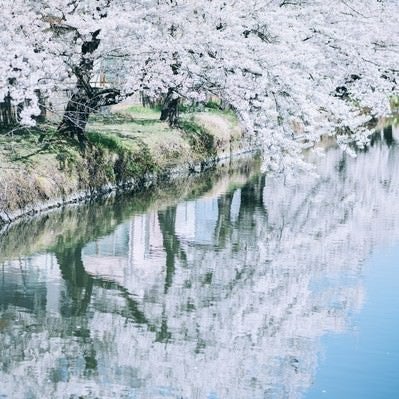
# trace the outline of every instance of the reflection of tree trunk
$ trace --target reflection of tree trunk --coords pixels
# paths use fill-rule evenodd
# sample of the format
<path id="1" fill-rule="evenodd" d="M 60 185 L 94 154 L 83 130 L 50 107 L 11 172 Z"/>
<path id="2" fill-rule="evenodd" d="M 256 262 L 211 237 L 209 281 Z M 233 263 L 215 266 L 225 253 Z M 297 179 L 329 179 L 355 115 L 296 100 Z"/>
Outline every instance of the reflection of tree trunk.
<path id="1" fill-rule="evenodd" d="M 186 255 L 182 250 L 178 238 L 177 238 L 175 229 L 176 223 L 176 205 L 175 207 L 171 207 L 163 211 L 158 212 L 159 225 L 163 236 L 163 244 L 166 254 L 166 272 L 164 288 L 164 293 L 166 294 L 173 283 L 173 279 L 175 272 L 175 264 L 176 256 L 186 261 Z M 156 341 L 161 342 L 168 342 L 171 338 L 171 334 L 168 329 L 167 318 L 164 308 L 162 319 L 161 328 L 157 332 Z"/>
<path id="2" fill-rule="evenodd" d="M 71 315 L 82 315 L 86 311 L 91 299 L 93 287 L 93 278 L 88 275 L 84 268 L 82 258 L 82 249 L 81 245 L 73 248 L 66 248 L 56 252 L 55 254 L 63 277 L 66 282 L 67 288 L 71 301 L 71 308 L 66 311 Z"/>
<path id="3" fill-rule="evenodd" d="M 254 210 L 258 209 L 262 212 L 267 212 L 263 202 L 263 191 L 266 183 L 266 179 L 265 175 L 261 175 L 254 181 L 247 183 L 241 190 L 241 198 L 239 215 L 240 219 L 245 214 L 252 216 L 254 215 Z"/>
<path id="4" fill-rule="evenodd" d="M 215 230 L 215 237 L 217 245 L 223 245 L 228 234 L 231 229 L 231 208 L 234 192 L 232 193 L 228 193 L 218 199 L 218 217 Z"/>
<path id="5" fill-rule="evenodd" d="M 163 238 L 163 244 L 166 254 L 166 271 L 164 292 L 166 293 L 171 286 L 173 281 L 173 277 L 175 272 L 175 260 L 176 256 L 184 257 L 182 258 L 185 259 L 185 255 L 182 251 L 180 246 L 180 242 L 176 236 L 175 230 L 176 216 L 176 207 L 171 207 L 164 211 L 160 211 L 158 214 L 160 228 L 162 232 Z"/>
<path id="6" fill-rule="evenodd" d="M 266 210 L 264 203 L 264 190 L 266 183 L 266 176 L 267 175 L 263 174 L 258 178 L 257 185 L 257 191 L 256 200 L 258 205 L 261 209 L 262 211 L 265 210 Z"/>
<path id="7" fill-rule="evenodd" d="M 122 306 L 114 311 L 129 320 L 131 320 L 136 324 L 146 325 L 148 329 L 156 334 L 156 340 L 160 342 L 166 342 L 170 339 L 171 335 L 168 329 L 166 316 L 163 315 L 162 322 L 160 326 L 153 325 L 140 308 L 139 302 L 132 298 L 126 288 L 117 283 L 100 278 L 91 276 L 85 271 L 82 259 L 82 252 L 83 244 L 72 248 L 64 248 L 61 243 L 60 250 L 55 251 L 55 255 L 61 271 L 62 276 L 66 283 L 68 296 L 61 308 L 61 313 L 65 316 L 84 316 L 79 318 L 72 317 L 71 321 L 73 325 L 71 329 L 71 333 L 76 333 L 76 323 L 82 324 L 87 318 L 86 313 L 91 300 L 93 290 L 93 286 L 100 287 L 107 290 L 116 290 L 126 302 L 126 307 Z M 168 254 L 167 269 L 167 273 L 165 285 L 165 290 L 171 285 L 175 268 L 173 251 L 178 247 L 178 242 L 174 235 L 175 208 L 165 212 L 167 216 L 161 217 L 164 221 L 165 231 L 164 236 L 165 248 Z M 96 355 L 94 350 L 90 346 L 84 354 L 87 372 L 97 367 Z M 80 328 L 79 334 L 84 334 L 90 344 L 90 334 L 89 330 L 84 331 Z M 171 245 L 165 243 L 170 241 Z"/>
<path id="8" fill-rule="evenodd" d="M 388 126 L 384 127 L 383 132 L 384 138 L 387 145 L 390 146 L 394 143 L 393 134 L 393 129 L 391 124 L 390 126 Z"/>
<path id="9" fill-rule="evenodd" d="M 167 322 L 167 318 L 165 314 L 165 309 L 163 309 L 162 319 L 160 328 L 157 330 L 156 335 L 156 342 L 161 342 L 165 343 L 169 341 L 173 335 L 169 332 Z"/>
<path id="10" fill-rule="evenodd" d="M 85 361 L 85 372 L 89 373 L 97 369 L 97 365 L 96 352 L 92 341 L 87 319 L 86 312 L 90 303 L 93 290 L 93 278 L 88 275 L 84 268 L 82 258 L 82 246 L 68 248 L 63 248 L 55 253 L 56 258 L 61 271 L 62 276 L 66 283 L 67 291 L 69 296 L 62 305 L 61 310 L 62 315 L 68 317 L 68 321 L 70 330 L 69 333 L 84 338 L 83 351 L 83 357 Z"/>
<path id="11" fill-rule="evenodd" d="M 160 121 L 167 121 L 172 128 L 178 124 L 179 114 L 178 110 L 180 101 L 180 97 L 178 95 L 173 89 L 169 89 L 165 99 L 162 106 Z"/>

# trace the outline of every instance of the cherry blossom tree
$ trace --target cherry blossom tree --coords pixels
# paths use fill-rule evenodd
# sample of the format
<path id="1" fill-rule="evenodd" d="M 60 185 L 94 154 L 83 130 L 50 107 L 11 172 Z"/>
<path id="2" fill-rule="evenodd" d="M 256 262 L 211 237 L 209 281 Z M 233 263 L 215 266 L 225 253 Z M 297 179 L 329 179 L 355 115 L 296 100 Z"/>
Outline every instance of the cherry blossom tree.
<path id="1" fill-rule="evenodd" d="M 208 94 L 216 95 L 235 110 L 245 131 L 260 141 L 268 154 L 270 165 L 279 166 L 296 161 L 302 148 L 318 141 L 321 135 L 340 133 L 339 141 L 345 147 L 354 140 L 360 145 L 367 145 L 369 133 L 367 126 L 370 119 L 389 113 L 389 97 L 398 91 L 398 46 L 395 40 L 399 34 L 397 19 L 399 4 L 393 0 L 350 1 L 337 0 L 327 3 L 320 0 L 307 1 L 257 0 L 228 2 L 221 0 L 194 2 L 187 0 L 72 0 L 68 2 L 57 0 L 46 0 L 39 3 L 31 0 L 16 0 L 12 3 L 0 0 L 3 10 L 2 23 L 5 34 L 2 38 L 0 101 L 9 95 L 13 104 L 21 104 L 21 124 L 33 124 L 32 117 L 39 113 L 37 90 L 47 94 L 53 90 L 69 90 L 71 94 L 59 128 L 60 132 L 84 139 L 84 132 L 90 114 L 105 105 L 117 103 L 132 94 L 143 92 L 146 96 L 165 99 L 163 118 L 176 124 L 176 110 L 181 100 L 203 101 Z M 93 75 L 103 67 L 111 78 L 107 87 L 100 88 L 93 85 Z"/>

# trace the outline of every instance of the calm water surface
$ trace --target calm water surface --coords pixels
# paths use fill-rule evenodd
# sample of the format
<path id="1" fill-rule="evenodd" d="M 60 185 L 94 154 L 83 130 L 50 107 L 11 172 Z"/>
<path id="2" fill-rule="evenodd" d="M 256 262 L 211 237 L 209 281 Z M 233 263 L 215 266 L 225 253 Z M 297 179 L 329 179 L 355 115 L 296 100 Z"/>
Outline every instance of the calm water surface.
<path id="1" fill-rule="evenodd" d="M 174 398 L 178 399 L 343 398 L 399 398 L 399 150 L 391 143 L 377 142 L 370 150 L 352 159 L 333 149 L 319 162 L 318 175 L 275 176 L 259 174 L 256 163 L 247 162 L 239 167 L 226 167 L 211 174 L 183 180 L 167 188 L 63 210 L 13 227 L 0 238 L 0 398 Z"/>

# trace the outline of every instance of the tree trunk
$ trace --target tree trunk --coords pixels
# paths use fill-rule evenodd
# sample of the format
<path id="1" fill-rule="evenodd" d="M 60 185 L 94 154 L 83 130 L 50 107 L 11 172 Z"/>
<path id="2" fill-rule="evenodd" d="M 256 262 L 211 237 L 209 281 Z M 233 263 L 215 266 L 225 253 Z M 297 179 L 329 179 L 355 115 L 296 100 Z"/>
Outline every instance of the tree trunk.
<path id="1" fill-rule="evenodd" d="M 85 139 L 85 129 L 91 112 L 97 111 L 100 107 L 113 105 L 117 103 L 120 96 L 120 91 L 117 89 L 107 89 L 91 88 L 91 91 L 83 90 L 79 90 L 77 93 L 73 94 L 67 105 L 62 121 L 58 128 L 59 132 L 75 137 L 82 143 Z"/>
<path id="2" fill-rule="evenodd" d="M 11 104 L 11 98 L 8 94 L 4 99 L 2 103 L 0 103 L 0 126 L 8 127 L 16 124 L 17 122 L 16 109 Z"/>
<path id="3" fill-rule="evenodd" d="M 59 125 L 58 130 L 60 133 L 68 135 L 73 138 L 75 137 L 78 138 L 79 142 L 83 142 L 85 129 L 89 118 L 90 112 L 90 99 L 87 94 L 83 89 L 78 92 L 73 94 L 66 107 L 61 124 Z"/>
<path id="4" fill-rule="evenodd" d="M 92 55 L 98 48 L 100 44 L 99 33 L 100 35 L 100 29 L 91 34 L 91 39 L 83 42 L 81 49 L 81 58 L 79 65 L 75 66 L 73 71 L 77 79 L 77 83 L 74 93 L 69 101 L 65 110 L 63 118 L 58 128 L 59 132 L 73 137 L 77 137 L 80 142 L 84 142 L 84 133 L 92 107 L 92 100 L 97 94 L 96 89 L 91 86 L 90 82 L 93 74 L 94 62 Z"/>
<path id="5" fill-rule="evenodd" d="M 162 106 L 160 121 L 167 121 L 171 127 L 177 126 L 179 119 L 179 109 L 180 98 L 177 94 L 173 89 L 169 89 L 169 90 Z"/>
<path id="6" fill-rule="evenodd" d="M 40 90 L 35 90 L 35 94 L 37 95 L 39 104 L 40 112 L 40 114 L 36 117 L 35 118 L 36 121 L 40 123 L 45 122 L 46 118 L 47 111 L 46 108 L 45 100 Z"/>

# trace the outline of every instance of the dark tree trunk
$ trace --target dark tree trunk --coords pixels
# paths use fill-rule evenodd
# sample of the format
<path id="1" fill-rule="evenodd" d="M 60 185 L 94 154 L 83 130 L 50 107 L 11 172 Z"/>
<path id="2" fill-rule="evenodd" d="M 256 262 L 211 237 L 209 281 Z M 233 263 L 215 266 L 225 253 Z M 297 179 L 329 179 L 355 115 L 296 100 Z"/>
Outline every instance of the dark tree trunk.
<path id="1" fill-rule="evenodd" d="M 61 123 L 58 128 L 59 132 L 75 137 L 82 143 L 85 139 L 85 130 L 89 117 L 91 113 L 96 111 L 101 107 L 117 104 L 121 92 L 117 89 L 106 89 L 92 88 L 89 95 L 86 90 L 81 90 L 74 94 L 72 96 L 68 103 Z"/>
<path id="2" fill-rule="evenodd" d="M 35 94 L 37 95 L 38 99 L 38 104 L 40 109 L 40 113 L 39 115 L 35 117 L 35 120 L 40 123 L 45 122 L 46 118 L 46 108 L 45 99 L 42 94 L 40 90 L 35 90 Z"/>
<path id="3" fill-rule="evenodd" d="M 63 118 L 61 123 L 58 128 L 58 132 L 68 135 L 73 138 L 76 137 L 80 142 L 84 142 L 84 134 L 87 123 L 89 118 L 90 112 L 90 99 L 87 94 L 84 90 L 80 90 L 80 91 L 72 95 L 70 99 L 64 112 Z"/>
<path id="4" fill-rule="evenodd" d="M 171 127 L 177 126 L 179 121 L 179 111 L 180 97 L 176 91 L 172 88 L 169 88 L 168 92 L 162 106 L 160 121 L 167 121 Z M 178 75 L 181 66 L 181 62 L 179 61 L 179 57 L 176 51 L 173 55 L 175 62 L 170 66 L 174 75 Z M 175 29 L 176 29 L 173 24 L 170 29 L 170 33 L 173 38 L 176 32 Z"/>
<path id="5" fill-rule="evenodd" d="M 82 259 L 82 247 L 78 246 L 70 248 L 64 248 L 62 247 L 54 253 L 60 268 L 62 276 L 66 283 L 67 292 L 69 298 L 65 302 L 62 309 L 62 313 L 72 316 L 80 315 L 84 314 L 91 301 L 93 286 L 93 278 L 85 271 Z"/>
<path id="6" fill-rule="evenodd" d="M 11 103 L 11 98 L 9 95 L 4 98 L 4 102 L 0 103 L 0 126 L 3 126 L 8 127 L 16 124 L 17 122 L 16 107 L 12 106 Z"/>
<path id="7" fill-rule="evenodd" d="M 231 230 L 231 209 L 233 201 L 233 193 L 228 193 L 223 196 L 219 198 L 217 202 L 218 204 L 218 217 L 215 230 L 215 236 L 217 245 L 221 246 L 224 245 L 226 238 Z"/>
<path id="8" fill-rule="evenodd" d="M 157 106 L 157 102 L 150 97 L 148 96 L 142 92 L 140 93 L 142 105 L 144 107 L 154 108 Z"/>
<path id="9" fill-rule="evenodd" d="M 91 112 L 96 104 L 93 104 L 93 98 L 97 97 L 96 89 L 91 86 L 90 82 L 93 74 L 94 62 L 92 55 L 98 48 L 100 44 L 99 33 L 100 35 L 100 29 L 91 34 L 90 40 L 84 41 L 81 48 L 82 53 L 80 63 L 75 67 L 73 71 L 77 79 L 75 90 L 66 107 L 63 118 L 58 128 L 58 132 L 77 138 L 80 142 L 84 142 L 84 133 Z"/>
<path id="10" fill-rule="evenodd" d="M 180 97 L 175 93 L 173 89 L 169 89 L 169 90 L 165 99 L 162 106 L 160 121 L 167 121 L 171 127 L 177 126 L 179 119 L 179 109 Z"/>
<path id="11" fill-rule="evenodd" d="M 25 106 L 27 106 L 30 104 L 30 100 L 26 99 L 24 102 L 17 105 L 12 105 L 10 95 L 7 95 L 4 99 L 0 104 L 0 126 L 9 127 L 18 125 L 20 121 L 20 115 Z M 38 122 L 44 122 L 46 117 L 46 110 L 44 98 L 41 94 L 40 90 L 35 90 L 35 94 L 37 95 L 40 109 L 40 115 L 32 117 Z"/>

